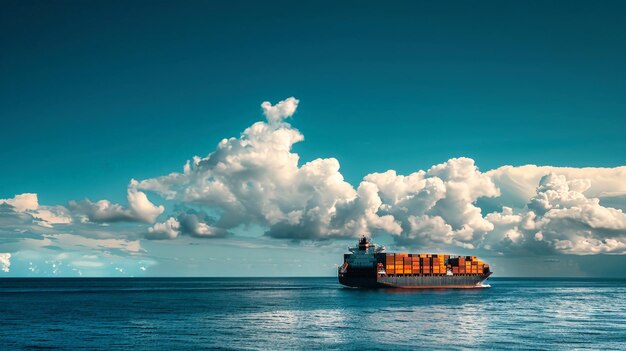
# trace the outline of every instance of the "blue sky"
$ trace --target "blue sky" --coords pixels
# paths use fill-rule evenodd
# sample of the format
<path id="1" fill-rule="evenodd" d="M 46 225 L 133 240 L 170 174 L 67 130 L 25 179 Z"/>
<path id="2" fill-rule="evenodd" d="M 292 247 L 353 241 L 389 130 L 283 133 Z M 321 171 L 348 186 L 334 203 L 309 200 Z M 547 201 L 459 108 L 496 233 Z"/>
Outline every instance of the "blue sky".
<path id="1" fill-rule="evenodd" d="M 600 198 L 603 208 L 625 208 L 620 188 L 610 188 L 624 179 L 618 168 L 626 162 L 625 120 L 626 112 L 626 27 L 621 16 L 626 6 L 621 2 L 546 2 L 516 3 L 459 1 L 440 4 L 420 2 L 359 2 L 300 4 L 289 2 L 215 4 L 204 2 L 6 2 L 0 14 L 0 119 L 0 161 L 3 165 L 0 199 L 12 199 L 16 194 L 37 193 L 39 205 L 69 207 L 69 201 L 104 199 L 125 206 L 130 179 L 145 180 L 180 171 L 185 162 L 195 155 L 206 157 L 222 138 L 239 137 L 246 127 L 264 119 L 261 101 L 276 103 L 294 95 L 299 101 L 296 113 L 284 119 L 305 137 L 290 150 L 301 157 L 299 165 L 318 158 L 337 158 L 341 174 L 355 190 L 366 175 L 391 169 L 405 175 L 460 157 L 471 158 L 483 173 L 502 166 L 605 167 L 612 176 L 587 171 L 592 187 L 613 178 L 600 192 L 579 191 L 589 198 Z M 167 271 L 154 252 L 175 252 L 181 257 L 207 257 L 217 247 L 232 247 L 236 243 L 261 241 L 272 248 L 259 249 L 252 256 L 297 259 L 302 251 L 313 257 L 327 250 L 265 237 L 267 218 L 235 229 L 230 238 L 204 239 L 182 238 L 200 249 L 141 238 L 148 225 L 165 222 L 185 200 L 170 200 L 146 189 L 150 201 L 166 209 L 152 224 L 111 223 L 107 236 L 121 240 L 140 240 L 143 248 L 151 247 L 142 259 L 154 261 L 155 274 L 215 275 L 229 270 L 216 264 L 208 271 L 183 268 Z M 494 201 L 488 204 L 479 196 L 469 201 L 480 206 L 483 215 L 507 205 L 507 199 L 493 195 Z M 597 238 L 624 237 L 624 230 L 617 223 Z M 93 237 L 93 228 L 59 228 L 55 230 Z M 392 246 L 408 244 L 406 240 L 394 241 L 379 228 L 371 231 Z M 12 271 L 27 274 L 26 261 L 13 260 Z M 21 249 L 14 247 L 15 237 L 0 243 L 0 252 Z M 416 242 L 414 246 L 453 249 L 454 245 Z M 213 203 L 197 210 L 217 214 L 224 209 Z M 319 269 L 301 274 L 325 274 L 330 271 Z M 525 214 L 527 198 L 517 207 Z M 501 193 L 507 191 L 502 182 L 497 184 Z M 238 267 L 231 274 L 247 274 Z M 323 263 L 333 265 L 332 254 Z"/>

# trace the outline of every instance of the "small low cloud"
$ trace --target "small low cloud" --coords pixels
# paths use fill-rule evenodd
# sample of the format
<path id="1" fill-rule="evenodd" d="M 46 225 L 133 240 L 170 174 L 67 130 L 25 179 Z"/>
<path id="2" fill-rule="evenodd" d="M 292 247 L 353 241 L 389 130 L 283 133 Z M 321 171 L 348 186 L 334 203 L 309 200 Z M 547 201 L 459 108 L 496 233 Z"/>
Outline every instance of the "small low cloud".
<path id="1" fill-rule="evenodd" d="M 9 253 L 0 253 L 0 270 L 6 273 L 8 273 L 10 269 L 11 263 L 10 258 L 11 260 L 11 254 Z"/>
<path id="2" fill-rule="evenodd" d="M 171 217 L 162 223 L 157 223 L 148 229 L 148 234 L 147 232 L 146 238 L 153 240 L 174 239 L 179 235 L 180 224 L 176 218 Z"/>
<path id="3" fill-rule="evenodd" d="M 152 240 L 157 240 L 174 239 L 181 235 L 187 235 L 199 238 L 218 238 L 227 236 L 229 234 L 226 230 L 214 226 L 212 218 L 204 212 L 188 209 L 179 213 L 177 217 L 171 217 L 164 222 L 156 224 L 148 229 L 148 233 L 146 234 L 146 238 Z"/>
<path id="4" fill-rule="evenodd" d="M 282 121 L 283 119 L 291 117 L 295 113 L 299 103 L 299 100 L 293 97 L 290 97 L 286 99 L 274 105 L 273 105 L 268 101 L 263 102 L 261 105 L 264 114 L 270 124 L 276 123 Z"/>
<path id="5" fill-rule="evenodd" d="M 105 200 L 100 200 L 94 203 L 88 199 L 77 201 L 70 201 L 69 205 L 71 210 L 78 215 L 82 215 L 84 219 L 91 222 L 100 223 L 123 222 L 123 221 L 136 222 L 154 223 L 157 217 L 161 215 L 166 209 L 162 206 L 156 206 L 148 199 L 145 193 L 137 190 L 137 181 L 131 180 L 127 190 L 127 195 L 128 207 Z"/>

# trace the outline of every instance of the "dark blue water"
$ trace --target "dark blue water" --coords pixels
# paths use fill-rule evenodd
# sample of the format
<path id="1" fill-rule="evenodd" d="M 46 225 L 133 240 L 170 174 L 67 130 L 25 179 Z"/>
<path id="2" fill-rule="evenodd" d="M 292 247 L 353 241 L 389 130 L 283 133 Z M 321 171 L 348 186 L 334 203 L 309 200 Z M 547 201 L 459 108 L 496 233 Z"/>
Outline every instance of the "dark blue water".
<path id="1" fill-rule="evenodd" d="M 300 278 L 230 279 L 201 278 L 193 279 L 0 279 L 0 350 L 39 348 L 118 350 L 231 349 L 414 349 L 421 347 L 432 349 L 626 349 L 626 280 L 582 280 L 490 279 L 492 288 L 479 290 L 359 290 L 343 288 L 332 278 Z"/>

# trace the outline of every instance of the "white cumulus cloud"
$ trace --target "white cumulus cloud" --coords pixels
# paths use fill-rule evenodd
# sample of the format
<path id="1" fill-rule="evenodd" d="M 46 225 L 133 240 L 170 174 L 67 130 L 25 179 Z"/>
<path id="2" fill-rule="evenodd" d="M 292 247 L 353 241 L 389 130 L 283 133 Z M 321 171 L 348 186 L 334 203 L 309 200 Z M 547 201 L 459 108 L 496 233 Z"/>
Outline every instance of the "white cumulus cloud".
<path id="1" fill-rule="evenodd" d="M 626 166 L 612 168 L 592 167 L 577 168 L 571 167 L 562 167 L 527 165 L 522 166 L 504 166 L 485 172 L 502 191 L 502 201 L 515 206 L 523 206 L 535 195 L 536 189 L 542 177 L 552 173 L 562 175 L 572 180 L 577 179 L 589 181 L 589 186 L 584 192 L 585 196 L 596 198 L 612 197 L 617 196 L 626 196 Z"/>
<path id="2" fill-rule="evenodd" d="M 454 244 L 462 247 L 471 248 L 482 233 L 492 230 L 494 225 L 483 217 L 481 209 L 474 204 L 478 198 L 499 196 L 499 190 L 489 177 L 479 171 L 472 159 L 466 158 L 456 158 L 435 166 L 426 171 L 418 171 L 407 176 L 397 175 L 395 171 L 367 175 L 363 180 L 377 185 L 382 201 L 380 213 L 388 214 L 401 224 L 402 230 L 390 233 L 397 235 L 398 242 L 407 244 L 420 245 L 432 243 Z"/>
<path id="3" fill-rule="evenodd" d="M 291 151 L 292 145 L 303 140 L 302 134 L 287 123 L 275 123 L 277 118 L 287 117 L 294 113 L 297 106 L 297 99 L 288 99 L 273 106 L 265 104 L 264 111 L 269 122 L 258 122 L 245 130 L 239 138 L 224 139 L 218 145 L 216 150 L 205 157 L 194 157 L 192 162 L 185 165 L 182 173 L 174 173 L 164 176 L 139 182 L 136 188 L 146 191 L 154 191 L 169 199 L 202 206 L 219 213 L 212 228 L 201 228 L 195 231 L 198 237 L 205 233 L 217 232 L 221 233 L 241 225 L 258 224 L 268 228 L 267 234 L 272 237 L 298 239 L 317 239 L 356 235 L 352 232 L 330 225 L 338 205 L 348 203 L 356 198 L 357 192 L 349 183 L 345 182 L 339 170 L 339 162 L 335 159 L 317 159 L 299 166 L 299 156 Z"/>
<path id="4" fill-rule="evenodd" d="M 176 238 L 179 234 L 180 224 L 176 218 L 171 217 L 162 223 L 155 223 L 152 227 L 148 228 L 148 234 L 145 236 L 149 239 L 157 240 L 166 239 L 172 239 Z"/>
<path id="5" fill-rule="evenodd" d="M 139 181 L 131 180 L 127 190 L 127 206 L 104 200 L 93 202 L 88 199 L 70 202 L 69 210 L 61 206 L 39 206 L 36 194 L 27 193 L 0 200 L 0 233 L 11 240 L 13 235 L 37 228 L 45 231 L 55 224 L 70 224 L 73 216 L 82 220 L 72 224 L 77 232 L 91 232 L 92 239 L 72 234 L 71 240 L 85 247 L 108 251 L 109 246 L 136 255 L 140 250 L 139 241 L 119 239 L 80 226 L 103 227 L 97 224 L 116 222 L 143 222 L 138 232 L 134 227 L 126 237 L 136 239 L 137 232 L 144 233 L 147 239 L 174 239 L 184 235 L 202 238 L 225 237 L 242 229 L 262 228 L 268 237 L 293 240 L 324 240 L 387 233 L 401 246 L 474 249 L 511 254 L 625 254 L 626 248 L 626 166 L 611 168 L 577 168 L 528 165 L 515 167 L 507 166 L 482 172 L 473 159 L 463 157 L 453 158 L 429 168 L 404 175 L 393 170 L 365 175 L 359 184 L 352 185 L 344 180 L 338 159 L 318 158 L 303 163 L 292 148 L 305 139 L 301 132 L 285 121 L 296 113 L 300 101 L 292 96 L 275 104 L 265 101 L 261 105 L 265 120 L 252 124 L 238 136 L 221 140 L 212 152 L 203 157 L 195 156 L 184 164 L 181 171 Z M 174 210 L 167 213 L 167 220 L 156 223 L 166 209 L 148 200 L 146 192 L 155 193 L 174 204 Z M 30 239 L 33 245 L 47 240 L 46 246 L 72 246 L 65 234 L 55 234 L 42 240 Z M 92 265 L 89 260 L 78 259 L 83 268 Z"/>
<path id="6" fill-rule="evenodd" d="M 620 209 L 602 205 L 601 198 L 626 195 L 626 167 L 608 168 L 573 168 L 529 166 L 506 166 L 482 173 L 472 159 L 461 157 L 406 175 L 399 175 L 394 170 L 366 175 L 356 188 L 344 181 L 338 160 L 332 158 L 312 160 L 301 165 L 299 155 L 291 151 L 293 145 L 305 139 L 302 134 L 284 120 L 296 112 L 299 101 L 293 97 L 273 105 L 266 101 L 262 106 L 267 122 L 258 122 L 243 131 L 239 137 L 222 140 L 214 151 L 203 157 L 195 157 L 184 165 L 183 171 L 141 181 L 135 184 L 138 190 L 155 192 L 167 199 L 206 209 L 202 217 L 181 213 L 152 228 L 152 237 L 158 232 L 163 237 L 172 238 L 181 233 L 202 237 L 220 236 L 239 226 L 256 225 L 266 228 L 266 235 L 276 238 L 321 240 L 332 238 L 389 233 L 402 245 L 445 245 L 499 251 L 527 250 L 537 252 L 564 252 L 581 254 L 598 252 L 619 253 L 625 236 L 624 215 Z M 482 208 L 485 204 L 500 210 L 484 213 Z"/>
<path id="7" fill-rule="evenodd" d="M 529 199 L 525 207 L 515 210 L 506 206 L 501 212 L 491 213 L 486 217 L 496 228 L 486 235 L 483 244 L 484 248 L 514 252 L 520 250 L 541 251 L 555 250 L 564 253 L 579 254 L 612 253 L 626 253 L 626 215 L 619 209 L 602 206 L 599 199 L 584 195 L 595 181 L 588 179 L 569 179 L 563 175 L 551 173 L 540 178 L 533 197 Z"/>

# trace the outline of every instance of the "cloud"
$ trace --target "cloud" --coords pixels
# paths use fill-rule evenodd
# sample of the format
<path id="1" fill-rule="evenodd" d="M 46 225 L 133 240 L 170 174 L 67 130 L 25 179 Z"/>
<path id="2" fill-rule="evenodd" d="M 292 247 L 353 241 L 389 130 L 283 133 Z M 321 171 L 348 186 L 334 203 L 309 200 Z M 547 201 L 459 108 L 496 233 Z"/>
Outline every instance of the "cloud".
<path id="1" fill-rule="evenodd" d="M 474 204 L 480 197 L 494 197 L 499 195 L 499 190 L 488 176 L 480 172 L 471 158 L 455 158 L 432 167 L 427 171 L 418 171 L 407 176 L 397 175 L 395 171 L 367 175 L 364 180 L 377 185 L 382 200 L 381 212 L 390 215 L 402 224 L 402 231 L 394 233 L 398 242 L 408 245 L 425 245 L 435 243 L 451 244 L 472 249 L 480 234 L 492 230 L 494 225 L 483 217 L 481 208 Z"/>
<path id="2" fill-rule="evenodd" d="M 70 201 L 70 208 L 76 213 L 80 215 L 84 215 L 87 220 L 98 223 L 119 222 L 125 221 L 136 222 L 154 223 L 157 217 L 162 214 L 166 209 L 162 206 L 157 206 L 150 202 L 145 193 L 137 190 L 137 182 L 133 179 L 130 183 L 127 189 L 127 194 L 128 208 L 121 205 L 113 203 L 107 200 L 100 200 L 96 202 L 92 202 L 88 199 L 77 201 Z"/>
<path id="3" fill-rule="evenodd" d="M 291 117 L 295 113 L 299 103 L 299 100 L 293 97 L 290 97 L 274 105 L 267 101 L 263 102 L 261 105 L 264 114 L 270 124 L 276 123 L 281 121 L 286 118 Z"/>
<path id="4" fill-rule="evenodd" d="M 0 204 L 5 203 L 14 207 L 16 211 L 21 212 L 25 212 L 29 210 L 37 210 L 38 206 L 38 198 L 37 194 L 33 193 L 26 193 L 22 194 L 14 195 L 14 198 L 8 199 L 0 199 Z"/>
<path id="5" fill-rule="evenodd" d="M 176 238 L 179 234 L 180 224 L 176 218 L 171 217 L 163 223 L 157 223 L 153 226 L 148 229 L 148 233 L 145 237 L 153 240 L 172 239 Z"/>
<path id="6" fill-rule="evenodd" d="M 192 210 L 185 211 L 178 216 L 178 220 L 180 223 L 180 228 L 182 233 L 188 235 L 201 238 L 218 237 L 224 237 L 229 234 L 226 230 L 216 227 L 212 224 L 213 220 L 206 213 Z"/>
<path id="7" fill-rule="evenodd" d="M 146 264 L 152 264 L 153 260 L 146 257 L 147 253 L 141 246 L 140 241 L 118 237 L 125 234 L 116 230 L 107 232 L 101 231 L 95 232 L 82 230 L 78 230 L 79 234 L 61 233 L 49 228 L 34 226 L 40 232 L 32 232 L 28 229 L 24 233 L 0 231 L 0 246 L 11 253 L 11 275 L 16 276 L 30 275 L 41 276 L 75 276 L 79 275 L 98 276 L 106 276 L 112 273 L 111 263 L 132 267 L 136 266 L 139 259 Z M 131 270 L 132 274 L 139 274 L 138 268 Z M 76 223 L 71 226 L 84 226 L 84 224 Z M 89 237 L 85 235 L 98 235 L 101 237 Z"/>
<path id="8" fill-rule="evenodd" d="M 527 165 L 515 167 L 513 166 L 504 166 L 485 172 L 502 191 L 502 197 L 498 200 L 512 206 L 522 207 L 535 195 L 536 189 L 542 177 L 552 173 L 562 175 L 569 179 L 585 179 L 590 181 L 589 186 L 583 193 L 588 197 L 599 198 L 617 197 L 626 195 L 626 166 L 612 168 L 590 167 L 580 168 Z"/>
<path id="9" fill-rule="evenodd" d="M 356 188 L 343 180 L 338 159 L 316 159 L 299 166 L 300 156 L 292 151 L 293 145 L 305 139 L 303 135 L 283 120 L 296 112 L 299 100 L 291 97 L 274 105 L 265 101 L 262 106 L 267 122 L 257 122 L 248 128 L 237 138 L 224 139 L 217 146 L 216 150 L 205 157 L 195 157 L 184 165 L 183 171 L 140 181 L 136 185 L 139 190 L 156 192 L 167 199 L 206 209 L 211 214 L 202 216 L 180 214 L 152 229 L 152 234 L 161 233 L 162 237 L 173 238 L 179 233 L 211 237 L 238 227 L 252 225 L 266 227 L 266 235 L 274 238 L 302 240 L 320 240 L 386 233 L 390 234 L 399 244 L 408 246 L 441 245 L 497 251 L 563 252 L 580 254 L 597 252 L 620 253 L 625 233 L 623 214 L 619 209 L 602 205 L 600 198 L 626 195 L 626 167 L 608 168 L 565 168 L 529 165 L 519 167 L 507 166 L 482 173 L 472 159 L 461 157 L 406 175 L 399 175 L 394 170 L 366 175 Z M 491 212 L 485 213 L 483 208 L 492 208 Z"/>
<path id="10" fill-rule="evenodd" d="M 619 209 L 602 206 L 598 198 L 584 196 L 594 182 L 589 179 L 569 179 L 563 175 L 551 173 L 541 178 L 533 196 L 524 207 L 516 210 L 506 206 L 501 212 L 491 213 L 486 217 L 496 228 L 486 235 L 482 244 L 487 249 L 508 252 L 560 253 L 581 254 L 612 253 L 626 253 L 626 215 Z"/>
<path id="11" fill-rule="evenodd" d="M 163 223 L 158 223 L 148 229 L 146 236 L 147 239 L 154 240 L 174 239 L 181 235 L 187 235 L 199 238 L 218 238 L 227 236 L 230 233 L 224 229 L 216 227 L 212 224 L 214 221 L 210 216 L 203 212 L 191 209 L 187 209 L 181 212 L 175 217 L 171 217 Z"/>
<path id="12" fill-rule="evenodd" d="M 104 238 L 93 238 L 67 233 L 56 233 L 54 234 L 45 234 L 38 238 L 28 238 L 22 239 L 21 248 L 30 249 L 58 247 L 64 251 L 84 251 L 91 250 L 100 252 L 115 250 L 129 254 L 136 254 L 142 252 L 140 241 L 136 240 L 119 239 L 114 237 Z"/>
<path id="13" fill-rule="evenodd" d="M 589 198 L 582 194 L 590 188 L 592 182 L 588 179 L 568 179 L 564 176 L 552 173 L 542 177 L 539 183 L 536 194 L 530 201 L 527 207 L 530 215 L 530 223 L 525 226 L 532 231 L 541 232 L 541 240 L 552 242 L 558 251 L 576 254 L 601 253 L 626 253 L 626 215 L 621 210 L 602 206 L 598 198 Z"/>
<path id="14" fill-rule="evenodd" d="M 127 206 L 104 200 L 93 202 L 87 199 L 70 202 L 69 210 L 62 206 L 39 206 L 36 194 L 21 194 L 9 199 L 0 200 L 0 239 L 16 242 L 32 247 L 47 240 L 46 249 L 54 250 L 58 247 L 75 251 L 79 249 L 61 235 L 74 235 L 70 238 L 85 250 L 109 250 L 108 246 L 127 254 L 138 254 L 141 250 L 137 236 L 142 234 L 148 239 L 174 239 L 184 236 L 203 238 L 225 237 L 234 233 L 261 228 L 267 238 L 321 241 L 336 238 L 353 238 L 362 235 L 388 234 L 400 247 L 435 247 L 439 249 L 472 249 L 512 255 L 535 254 L 626 254 L 626 216 L 622 209 L 626 208 L 626 167 L 604 168 L 577 168 L 528 165 L 516 167 L 505 166 L 483 173 L 472 159 L 464 157 L 453 158 L 429 168 L 404 175 L 393 170 L 365 175 L 356 187 L 344 180 L 339 161 L 334 158 L 317 158 L 304 163 L 292 149 L 294 145 L 305 140 L 301 132 L 285 121 L 295 114 L 300 101 L 292 97 L 274 104 L 265 101 L 261 105 L 265 119 L 246 128 L 239 136 L 221 140 L 213 151 L 203 157 L 195 156 L 184 164 L 181 171 L 139 181 L 131 180 L 127 189 Z M 148 200 L 146 192 L 154 192 L 175 205 L 164 221 L 156 222 L 166 209 Z M 54 232 L 54 225 L 63 223 L 68 234 Z M 84 268 L 95 265 L 88 260 L 77 258 Z M 109 233 L 102 229 L 105 223 L 116 227 Z"/>
<path id="15" fill-rule="evenodd" d="M 0 270 L 2 270 L 4 272 L 9 272 L 11 263 L 10 261 L 11 255 L 10 253 L 0 253 Z"/>
<path id="16" fill-rule="evenodd" d="M 399 176 L 393 171 L 367 175 L 356 189 L 344 180 L 337 160 L 333 158 L 313 160 L 298 166 L 299 156 L 291 151 L 292 146 L 304 139 L 301 133 L 281 119 L 294 114 L 298 101 L 290 98 L 275 105 L 263 103 L 268 122 L 258 122 L 245 130 L 239 138 L 224 139 L 218 145 L 216 150 L 205 157 L 195 157 L 183 167 L 183 172 L 140 181 L 137 189 L 156 192 L 167 199 L 209 208 L 215 215 L 210 230 L 187 230 L 191 235 L 200 236 L 202 232 L 223 233 L 240 225 L 259 225 L 267 228 L 266 235 L 276 238 L 321 240 L 331 238 L 354 237 L 382 232 L 391 233 L 400 241 L 408 243 L 420 239 L 416 244 L 439 242 L 471 247 L 476 236 L 492 229 L 493 225 L 482 216 L 481 209 L 473 203 L 479 198 L 499 196 L 499 190 L 488 176 L 480 172 L 471 159 L 465 158 L 454 159 L 408 176 Z M 425 232 L 430 227 L 416 225 L 417 219 L 439 224 L 438 229 L 447 231 L 441 235 Z M 178 218 L 179 223 L 186 227 L 186 218 Z"/>
<path id="17" fill-rule="evenodd" d="M 294 114 L 297 103 L 296 99 L 288 99 L 273 106 L 264 104 L 265 113 L 269 123 L 257 122 L 243 132 L 239 138 L 224 139 L 218 145 L 216 150 L 205 157 L 195 157 L 183 167 L 183 173 L 173 173 L 161 177 L 140 181 L 136 188 L 146 191 L 154 191 L 169 199 L 205 207 L 215 213 L 214 224 L 209 232 L 221 233 L 242 225 L 260 225 L 268 228 L 267 235 L 279 238 L 302 239 L 322 239 L 332 237 L 355 236 L 353 232 L 331 226 L 331 220 L 339 204 L 346 204 L 356 199 L 357 192 L 349 183 L 345 182 L 339 170 L 339 162 L 335 159 L 317 159 L 298 167 L 299 156 L 291 151 L 292 145 L 303 140 L 302 133 L 279 119 Z M 202 231 L 195 231 L 198 237 Z"/>
<path id="18" fill-rule="evenodd" d="M 47 227 L 51 227 L 55 224 L 68 224 L 72 222 L 71 216 L 68 210 L 62 206 L 40 206 L 38 200 L 38 195 L 35 193 L 16 194 L 13 198 L 7 199 L 0 199 L 0 205 L 4 205 L 6 209 L 4 212 L 8 215 L 11 213 L 15 216 L 21 215 L 25 215 L 31 218 L 33 222 L 41 226 Z"/>

